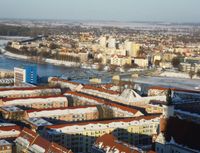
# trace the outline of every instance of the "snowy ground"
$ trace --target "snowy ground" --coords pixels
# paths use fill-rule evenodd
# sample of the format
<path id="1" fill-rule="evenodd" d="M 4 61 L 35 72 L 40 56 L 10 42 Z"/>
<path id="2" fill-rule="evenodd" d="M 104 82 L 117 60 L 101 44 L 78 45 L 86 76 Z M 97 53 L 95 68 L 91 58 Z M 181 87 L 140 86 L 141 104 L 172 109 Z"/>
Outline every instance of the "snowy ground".
<path id="1" fill-rule="evenodd" d="M 181 78 L 185 78 L 190 79 L 189 74 L 180 72 L 164 72 L 160 74 L 160 76 L 165 77 L 170 77 Z M 193 79 L 200 79 L 199 77 L 195 76 L 194 75 Z"/>
<path id="2" fill-rule="evenodd" d="M 182 78 L 166 77 L 152 77 L 148 76 L 150 77 L 140 77 L 134 80 L 134 82 L 141 84 L 144 84 L 152 86 L 160 86 L 171 87 L 175 87 L 184 89 L 193 90 L 199 90 L 198 87 L 200 87 L 200 79 L 192 79 Z"/>

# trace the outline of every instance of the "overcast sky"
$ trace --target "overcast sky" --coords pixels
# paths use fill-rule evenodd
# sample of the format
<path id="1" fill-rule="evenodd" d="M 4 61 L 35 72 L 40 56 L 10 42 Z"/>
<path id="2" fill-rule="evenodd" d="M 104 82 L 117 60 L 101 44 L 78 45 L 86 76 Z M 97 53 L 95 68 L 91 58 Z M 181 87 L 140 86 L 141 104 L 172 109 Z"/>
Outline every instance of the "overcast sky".
<path id="1" fill-rule="evenodd" d="M 200 0 L 0 0 L 0 18 L 16 18 L 41 19 L 55 19 L 78 20 L 106 20 L 129 21 L 154 21 L 177 22 L 200 22 Z"/>

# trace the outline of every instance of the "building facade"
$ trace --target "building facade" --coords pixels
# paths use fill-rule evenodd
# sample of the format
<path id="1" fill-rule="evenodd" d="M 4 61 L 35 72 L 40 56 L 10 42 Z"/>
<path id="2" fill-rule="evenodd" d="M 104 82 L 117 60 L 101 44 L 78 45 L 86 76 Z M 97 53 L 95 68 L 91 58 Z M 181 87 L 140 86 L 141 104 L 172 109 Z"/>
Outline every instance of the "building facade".
<path id="1" fill-rule="evenodd" d="M 15 85 L 17 85 L 21 83 L 24 83 L 37 84 L 37 66 L 35 65 L 26 65 L 22 67 L 15 67 L 14 70 L 14 79 Z"/>

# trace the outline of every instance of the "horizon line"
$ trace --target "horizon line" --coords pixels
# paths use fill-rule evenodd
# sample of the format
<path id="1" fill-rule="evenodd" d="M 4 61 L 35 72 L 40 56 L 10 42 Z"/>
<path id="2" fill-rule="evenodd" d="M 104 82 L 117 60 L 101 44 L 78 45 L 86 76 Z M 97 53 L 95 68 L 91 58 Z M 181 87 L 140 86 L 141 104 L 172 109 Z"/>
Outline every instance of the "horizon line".
<path id="1" fill-rule="evenodd" d="M 103 23 L 108 22 L 129 23 L 154 23 L 175 24 L 200 24 L 200 21 L 197 22 L 193 21 L 194 22 L 188 21 L 183 21 L 185 22 L 181 21 L 182 22 L 175 21 L 177 22 L 173 21 L 152 21 L 154 20 L 150 21 L 146 21 L 142 20 L 141 21 L 133 20 L 117 20 L 101 19 L 61 19 L 45 18 L 4 18 L 0 17 L 0 20 L 17 20 L 32 21 L 30 20 L 37 21 L 65 21 L 80 22 L 80 23 L 83 22 L 101 22 Z"/>

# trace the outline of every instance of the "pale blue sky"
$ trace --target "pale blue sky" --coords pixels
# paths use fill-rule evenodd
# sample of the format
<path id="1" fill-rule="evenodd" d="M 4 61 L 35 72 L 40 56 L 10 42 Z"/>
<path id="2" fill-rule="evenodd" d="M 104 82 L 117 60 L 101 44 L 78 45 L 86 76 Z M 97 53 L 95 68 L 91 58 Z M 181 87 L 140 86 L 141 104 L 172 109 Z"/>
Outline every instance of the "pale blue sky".
<path id="1" fill-rule="evenodd" d="M 155 21 L 178 22 L 200 22 L 200 0 L 0 0 L 0 18 L 21 18 L 44 19 L 55 19 L 78 20 L 107 20 L 130 21 Z"/>

